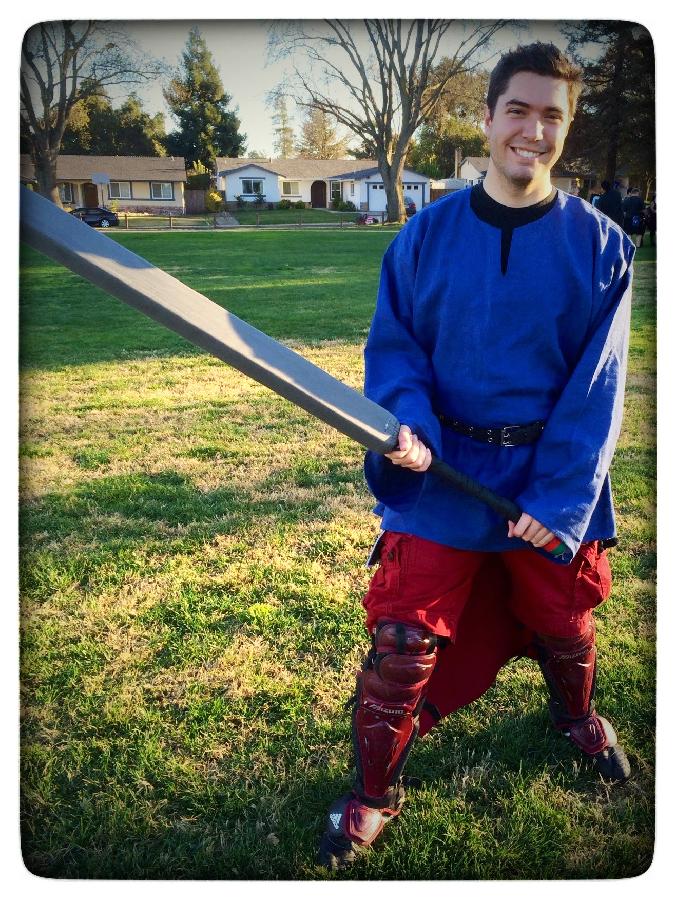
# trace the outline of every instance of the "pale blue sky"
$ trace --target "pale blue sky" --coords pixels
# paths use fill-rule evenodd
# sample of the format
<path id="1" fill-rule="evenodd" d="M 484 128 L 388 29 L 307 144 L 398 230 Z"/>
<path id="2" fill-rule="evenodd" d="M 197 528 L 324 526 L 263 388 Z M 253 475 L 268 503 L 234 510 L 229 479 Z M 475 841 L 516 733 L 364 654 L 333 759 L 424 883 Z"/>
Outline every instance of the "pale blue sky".
<path id="1" fill-rule="evenodd" d="M 185 46 L 189 30 L 194 25 L 198 25 L 219 70 L 225 89 L 232 97 L 232 105 L 238 105 L 242 131 L 247 134 L 247 149 L 260 151 L 267 155 L 272 155 L 274 136 L 270 110 L 265 106 L 266 94 L 277 86 L 289 68 L 289 63 L 267 63 L 267 43 L 268 22 L 261 20 L 212 20 L 206 21 L 176 20 L 172 21 L 127 22 L 125 27 L 143 49 L 175 66 Z M 523 41 L 540 40 L 552 41 L 565 50 L 566 42 L 559 30 L 559 22 L 527 22 L 519 32 L 509 27 L 495 37 L 492 51 L 502 51 Z M 174 127 L 162 96 L 162 84 L 158 82 L 138 90 L 147 113 L 165 112 L 165 125 L 168 131 Z M 444 47 L 445 54 L 451 55 L 457 46 L 460 33 L 459 28 L 447 35 Z M 295 111 L 291 104 L 288 111 L 293 115 Z M 123 95 L 119 93 L 115 100 L 121 100 Z M 494 61 L 488 63 L 488 69 L 492 67 Z"/>

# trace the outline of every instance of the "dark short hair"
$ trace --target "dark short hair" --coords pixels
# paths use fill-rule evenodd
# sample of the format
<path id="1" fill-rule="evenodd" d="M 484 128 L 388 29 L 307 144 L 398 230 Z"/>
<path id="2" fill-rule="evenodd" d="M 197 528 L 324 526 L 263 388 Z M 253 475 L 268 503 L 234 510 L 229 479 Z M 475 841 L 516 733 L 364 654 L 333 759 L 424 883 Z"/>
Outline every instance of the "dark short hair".
<path id="1" fill-rule="evenodd" d="M 529 72 L 566 81 L 568 87 L 569 115 L 573 118 L 582 87 L 582 70 L 560 51 L 554 44 L 538 42 L 527 45 L 521 45 L 501 57 L 491 74 L 486 101 L 491 117 L 493 117 L 498 98 L 505 92 L 512 76 L 520 72 Z"/>

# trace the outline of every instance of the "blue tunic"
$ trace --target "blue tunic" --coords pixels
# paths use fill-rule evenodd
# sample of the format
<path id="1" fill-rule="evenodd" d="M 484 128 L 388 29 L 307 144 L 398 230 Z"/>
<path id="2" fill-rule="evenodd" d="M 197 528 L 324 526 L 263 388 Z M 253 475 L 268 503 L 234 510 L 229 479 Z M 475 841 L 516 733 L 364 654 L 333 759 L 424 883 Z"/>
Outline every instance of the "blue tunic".
<path id="1" fill-rule="evenodd" d="M 365 394 L 394 414 L 450 465 L 512 500 L 556 534 L 569 550 L 559 561 L 570 562 L 582 542 L 615 536 L 615 523 L 608 471 L 620 428 L 629 337 L 633 244 L 616 224 L 585 201 L 558 191 L 544 216 L 513 229 L 506 270 L 502 230 L 478 216 L 470 204 L 471 190 L 463 190 L 431 204 L 413 217 L 390 245 L 384 257 L 376 309 L 365 350 Z M 370 451 L 365 458 L 366 481 L 377 500 L 383 528 L 412 534 L 458 548 L 491 551 L 523 549 L 523 541 L 507 538 L 506 524 L 484 504 L 448 486 L 433 474 L 408 472 Z M 438 413 L 484 428 L 545 420 L 545 428 L 538 442 L 515 447 L 494 446 L 465 437 L 439 424 Z"/>

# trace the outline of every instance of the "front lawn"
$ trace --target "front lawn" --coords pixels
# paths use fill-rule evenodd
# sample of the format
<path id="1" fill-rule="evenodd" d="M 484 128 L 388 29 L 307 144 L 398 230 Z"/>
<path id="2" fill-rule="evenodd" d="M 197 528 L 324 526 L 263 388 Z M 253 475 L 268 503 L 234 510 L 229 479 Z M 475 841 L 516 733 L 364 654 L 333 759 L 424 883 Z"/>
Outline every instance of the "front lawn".
<path id="1" fill-rule="evenodd" d="M 366 644 L 360 601 L 369 577 L 363 563 L 378 528 L 361 475 L 361 448 L 263 388 L 25 247 L 21 259 L 21 556 L 22 838 L 25 863 L 33 873 L 54 878 L 141 879 L 308 879 L 329 877 L 314 865 L 327 807 L 351 781 L 349 697 Z M 643 872 L 651 861 L 654 811 L 655 495 L 655 253 L 646 247 L 638 257 L 625 423 L 613 470 L 621 542 L 612 553 L 615 581 L 612 598 L 597 613 L 601 665 L 598 706 L 618 727 L 636 773 L 628 785 L 604 786 L 548 724 L 544 689 L 536 666 L 526 659 L 509 664 L 483 698 L 446 720 L 415 747 L 406 771 L 424 780 L 380 846 L 340 880 L 624 878 Z M 117 228 L 111 236 L 356 387 L 362 384 L 362 349 L 375 300 L 380 262 L 394 232 L 370 229 L 273 231 L 137 234 Z"/>
<path id="2" fill-rule="evenodd" d="M 230 211 L 232 216 L 242 225 L 256 225 L 259 221 L 261 225 L 282 224 L 312 224 L 329 223 L 339 226 L 340 220 L 346 223 L 355 221 L 361 214 L 357 212 L 335 212 L 324 209 L 295 209 L 275 209 L 271 210 L 265 209 L 258 210 L 252 209 L 234 209 Z"/>

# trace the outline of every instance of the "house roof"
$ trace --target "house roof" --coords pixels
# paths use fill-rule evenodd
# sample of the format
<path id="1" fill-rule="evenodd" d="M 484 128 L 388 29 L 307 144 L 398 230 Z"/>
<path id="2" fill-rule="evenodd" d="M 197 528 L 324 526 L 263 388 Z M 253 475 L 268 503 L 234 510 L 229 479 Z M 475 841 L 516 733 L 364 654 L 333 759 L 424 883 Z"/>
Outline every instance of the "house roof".
<path id="1" fill-rule="evenodd" d="M 271 174 L 278 175 L 283 174 L 268 166 L 261 165 L 261 161 L 244 160 L 243 164 L 227 170 L 229 175 L 239 171 L 250 168 L 254 168 Z"/>
<path id="2" fill-rule="evenodd" d="M 134 181 L 157 180 L 179 182 L 187 181 L 184 157 L 176 157 L 105 156 L 60 154 L 57 160 L 56 181 L 68 181 L 89 180 L 94 173 L 104 173 L 114 180 Z M 20 177 L 22 181 L 35 181 L 34 166 L 28 154 L 22 154 L 20 158 Z"/>
<path id="3" fill-rule="evenodd" d="M 296 158 L 216 158 L 217 174 L 229 174 L 250 165 L 254 165 L 285 178 L 304 179 L 345 179 L 360 180 L 378 172 L 377 160 L 371 159 L 318 159 Z"/>
<path id="4" fill-rule="evenodd" d="M 475 169 L 480 172 L 484 172 L 487 171 L 489 161 L 489 157 L 467 157 L 462 160 L 461 165 L 467 162 L 474 166 Z"/>

